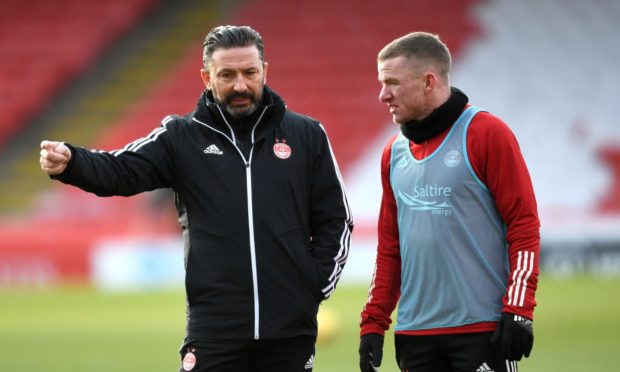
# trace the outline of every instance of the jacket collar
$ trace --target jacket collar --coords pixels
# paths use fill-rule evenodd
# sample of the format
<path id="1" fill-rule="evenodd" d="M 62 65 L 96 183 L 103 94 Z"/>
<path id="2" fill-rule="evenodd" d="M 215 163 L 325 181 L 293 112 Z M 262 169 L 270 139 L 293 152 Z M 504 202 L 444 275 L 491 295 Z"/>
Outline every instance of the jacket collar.
<path id="1" fill-rule="evenodd" d="M 274 91 L 265 85 L 263 93 L 263 100 L 255 112 L 245 118 L 241 119 L 243 125 L 248 125 L 253 127 L 257 124 L 254 135 L 254 142 L 257 142 L 280 127 L 282 119 L 286 109 L 285 101 Z M 193 117 L 197 121 L 208 125 L 232 138 L 232 133 L 231 122 L 233 119 L 214 101 L 213 94 L 210 90 L 205 90 L 197 102 Z"/>

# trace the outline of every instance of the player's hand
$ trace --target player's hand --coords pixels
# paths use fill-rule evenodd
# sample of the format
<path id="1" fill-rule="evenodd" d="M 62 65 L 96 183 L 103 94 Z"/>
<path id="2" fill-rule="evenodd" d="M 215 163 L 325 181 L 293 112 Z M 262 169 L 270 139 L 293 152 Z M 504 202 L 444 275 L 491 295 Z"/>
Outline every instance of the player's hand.
<path id="1" fill-rule="evenodd" d="M 371 334 L 366 334 L 361 337 L 359 349 L 360 359 L 360 368 L 361 372 L 373 372 L 378 371 L 378 368 L 381 364 L 384 339 L 384 335 L 369 333 Z"/>
<path id="2" fill-rule="evenodd" d="M 510 313 L 502 313 L 496 330 L 490 341 L 495 344 L 501 355 L 504 359 L 520 361 L 522 357 L 529 357 L 533 344 L 534 339 L 532 321 L 524 317 Z"/>
<path id="3" fill-rule="evenodd" d="M 64 172 L 71 158 L 71 150 L 62 142 L 49 141 L 45 140 L 41 142 L 40 163 L 41 168 L 47 175 L 52 176 L 58 175 Z"/>

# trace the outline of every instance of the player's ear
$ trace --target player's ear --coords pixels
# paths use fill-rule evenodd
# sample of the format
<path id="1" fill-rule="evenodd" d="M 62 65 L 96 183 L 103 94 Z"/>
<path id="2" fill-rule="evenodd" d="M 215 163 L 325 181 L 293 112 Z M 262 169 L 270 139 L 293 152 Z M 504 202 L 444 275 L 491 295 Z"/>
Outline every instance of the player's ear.
<path id="1" fill-rule="evenodd" d="M 435 73 L 429 71 L 424 74 L 424 92 L 426 93 L 430 93 L 435 87 L 437 85 L 438 79 L 437 75 L 435 75 Z"/>
<path id="2" fill-rule="evenodd" d="M 203 68 L 203 69 L 200 70 L 201 77 L 206 88 L 210 90 L 211 89 L 210 78 L 210 73 L 208 69 Z"/>

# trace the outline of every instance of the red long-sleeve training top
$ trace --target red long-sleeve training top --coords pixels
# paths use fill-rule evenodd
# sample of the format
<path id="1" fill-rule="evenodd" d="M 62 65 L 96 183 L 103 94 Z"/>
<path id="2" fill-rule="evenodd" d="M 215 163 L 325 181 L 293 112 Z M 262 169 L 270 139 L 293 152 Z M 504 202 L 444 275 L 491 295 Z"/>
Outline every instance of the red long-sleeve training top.
<path id="1" fill-rule="evenodd" d="M 540 227 L 535 197 L 529 173 L 514 134 L 502 120 L 487 112 L 479 112 L 473 119 L 467 130 L 467 153 L 473 169 L 480 180 L 487 186 L 495 201 L 496 207 L 506 226 L 506 237 L 510 269 L 506 292 L 502 299 L 505 312 L 510 312 L 532 319 L 539 271 Z M 378 244 L 376 264 L 367 302 L 361 315 L 361 334 L 374 333 L 383 334 L 391 322 L 390 316 L 400 298 L 401 268 L 396 203 L 390 183 L 390 166 L 391 148 L 395 138 L 393 137 L 383 151 L 381 163 L 381 178 L 383 191 L 378 226 Z M 399 331 L 400 334 L 425 335 L 494 331 L 496 322 L 484 322 L 456 327 L 413 331 Z M 442 142 L 450 128 L 435 137 L 418 145 L 410 140 L 410 148 L 416 160 L 421 160 L 433 153 Z"/>

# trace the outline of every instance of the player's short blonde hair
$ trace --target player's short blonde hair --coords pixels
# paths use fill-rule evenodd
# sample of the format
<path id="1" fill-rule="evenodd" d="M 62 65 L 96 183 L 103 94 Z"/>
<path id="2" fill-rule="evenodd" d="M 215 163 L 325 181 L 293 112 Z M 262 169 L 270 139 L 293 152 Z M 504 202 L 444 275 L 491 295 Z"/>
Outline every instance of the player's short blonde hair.
<path id="1" fill-rule="evenodd" d="M 378 54 L 378 60 L 383 61 L 393 58 L 403 56 L 409 59 L 414 59 L 432 64 L 441 76 L 447 79 L 451 69 L 451 55 L 447 46 L 440 39 L 438 35 L 425 32 L 413 32 L 396 39 L 385 46 Z"/>

